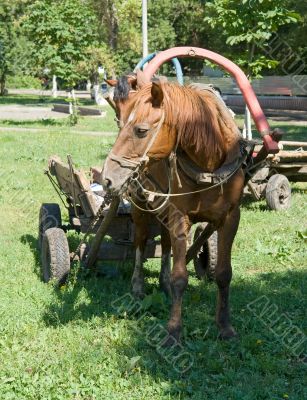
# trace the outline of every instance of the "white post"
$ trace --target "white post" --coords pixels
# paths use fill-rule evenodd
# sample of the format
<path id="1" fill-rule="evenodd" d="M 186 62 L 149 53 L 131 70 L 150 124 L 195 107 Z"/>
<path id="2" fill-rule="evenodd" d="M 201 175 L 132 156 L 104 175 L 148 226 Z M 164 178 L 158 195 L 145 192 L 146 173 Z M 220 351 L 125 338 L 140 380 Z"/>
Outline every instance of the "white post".
<path id="1" fill-rule="evenodd" d="M 52 96 L 53 98 L 57 98 L 57 79 L 56 75 L 53 75 L 52 82 Z"/>
<path id="2" fill-rule="evenodd" d="M 147 12 L 147 0 L 142 0 L 142 29 L 143 47 L 143 58 L 147 56 L 148 54 L 148 31 Z"/>
<path id="3" fill-rule="evenodd" d="M 73 88 L 68 94 L 68 98 L 70 99 L 69 102 L 69 114 L 72 115 L 73 113 L 73 107 L 71 99 L 73 98 L 72 94 L 73 90 Z"/>
<path id="4" fill-rule="evenodd" d="M 86 86 L 86 90 L 89 94 L 91 90 L 91 82 L 88 78 Z"/>
<path id="5" fill-rule="evenodd" d="M 95 84 L 94 87 L 94 93 L 95 101 L 98 106 L 100 98 L 99 90 L 100 88 L 99 84 Z"/>
<path id="6" fill-rule="evenodd" d="M 246 109 L 246 115 L 247 131 L 247 138 L 248 140 L 252 140 L 252 136 L 251 121 L 251 115 L 249 110 L 247 106 Z"/>
<path id="7" fill-rule="evenodd" d="M 243 128 L 242 135 L 244 139 L 252 140 L 252 136 L 251 121 L 251 115 L 249 110 L 247 106 L 245 108 L 245 112 L 244 123 Z"/>

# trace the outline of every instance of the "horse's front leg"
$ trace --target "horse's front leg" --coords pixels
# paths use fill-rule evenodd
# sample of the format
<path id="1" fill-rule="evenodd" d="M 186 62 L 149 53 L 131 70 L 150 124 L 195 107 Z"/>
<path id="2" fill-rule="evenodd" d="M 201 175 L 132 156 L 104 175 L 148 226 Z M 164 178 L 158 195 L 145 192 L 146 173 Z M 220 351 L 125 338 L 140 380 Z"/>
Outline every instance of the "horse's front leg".
<path id="1" fill-rule="evenodd" d="M 229 303 L 229 292 L 232 275 L 231 256 L 231 252 L 233 241 L 237 232 L 240 218 L 240 212 L 239 207 L 236 207 L 228 214 L 223 225 L 218 230 L 218 259 L 215 274 L 218 287 L 218 297 L 216 315 L 216 322 L 220 331 L 220 339 L 228 339 L 237 335 L 230 322 Z"/>
<path id="2" fill-rule="evenodd" d="M 149 225 L 148 215 L 140 212 L 139 210 L 133 212 L 133 218 L 135 225 L 135 238 L 134 242 L 135 246 L 135 260 L 134 269 L 131 282 L 132 288 L 132 294 L 137 298 L 143 298 L 145 294 L 145 285 L 143 267 L 144 257 L 144 253 L 146 245 L 148 234 L 148 223 Z"/>
<path id="3" fill-rule="evenodd" d="M 182 215 L 170 222 L 170 232 L 173 254 L 173 265 L 170 282 L 172 298 L 172 304 L 170 318 L 168 325 L 169 338 L 166 345 L 171 345 L 175 341 L 179 341 L 182 327 L 182 303 L 183 295 L 188 283 L 188 275 L 185 258 L 186 260 L 187 237 L 190 226 L 186 217 Z"/>
<path id="4" fill-rule="evenodd" d="M 161 222 L 161 245 L 162 249 L 161 264 L 161 268 L 159 278 L 159 282 L 160 288 L 167 296 L 171 296 L 170 278 L 171 270 L 171 243 L 170 234 L 168 228 Z"/>

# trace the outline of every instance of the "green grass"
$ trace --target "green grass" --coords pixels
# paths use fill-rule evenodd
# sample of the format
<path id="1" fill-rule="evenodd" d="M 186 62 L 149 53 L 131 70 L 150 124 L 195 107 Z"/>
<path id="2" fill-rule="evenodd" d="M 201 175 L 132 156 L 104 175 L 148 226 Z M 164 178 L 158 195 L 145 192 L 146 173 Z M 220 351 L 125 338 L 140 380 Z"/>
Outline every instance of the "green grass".
<path id="1" fill-rule="evenodd" d="M 0 96 L 0 105 L 11 105 L 9 104 L 28 106 L 43 106 L 45 107 L 49 105 L 51 106 L 55 103 L 67 104 L 64 97 L 59 97 L 55 99 L 50 96 L 45 95 L 42 89 L 42 95 L 12 94 L 4 96 Z M 89 98 L 87 99 L 82 98 L 78 100 L 78 104 L 86 106 L 95 106 L 95 102 Z"/>
<path id="2" fill-rule="evenodd" d="M 79 117 L 78 122 L 76 125 L 71 126 L 68 116 L 62 119 L 56 119 L 48 118 L 50 119 L 32 120 L 0 120 L 0 127 L 6 128 L 4 127 L 15 128 L 27 128 L 25 129 L 33 128 L 35 129 L 40 128 L 45 129 L 49 132 L 57 132 L 60 127 L 63 132 L 68 132 L 112 132 L 116 133 L 118 129 L 115 121 L 114 120 L 114 113 L 112 109 L 107 106 L 101 110 L 107 114 L 103 117 Z"/>
<path id="3" fill-rule="evenodd" d="M 184 349 L 194 358 L 193 367 L 186 373 L 181 375 L 145 341 L 145 335 L 154 320 L 164 325 L 168 317 L 168 306 L 164 298 L 156 294 L 148 299 L 150 317 L 138 322 L 136 316 L 118 315 L 110 304 L 130 290 L 131 264 L 119 265 L 117 274 L 108 273 L 104 276 L 94 276 L 75 269 L 69 283 L 60 290 L 41 282 L 37 243 L 38 210 L 42 202 L 58 202 L 57 196 L 43 173 L 50 155 L 57 154 L 64 158 L 67 153 L 71 154 L 78 167 L 100 165 L 112 146 L 115 137 L 75 135 L 65 126 L 43 128 L 34 134 L 27 132 L 0 132 L 0 332 L 0 399 L 85 399 L 160 399 L 269 400 L 290 399 L 301 400 L 306 398 L 306 364 L 279 341 L 278 337 L 250 311 L 248 304 L 265 295 L 278 309 L 277 315 L 287 313 L 293 325 L 306 332 L 306 245 L 303 238 L 307 217 L 305 184 L 295 184 L 291 209 L 280 213 L 268 211 L 264 202 L 253 202 L 246 198 L 243 202 L 241 224 L 234 244 L 233 255 L 234 273 L 231 294 L 231 307 L 234 325 L 240 335 L 239 339 L 226 342 L 219 341 L 214 321 L 216 285 L 197 281 L 191 265 L 189 286 L 184 299 Z M 148 295 L 158 288 L 158 261 L 151 260 L 146 263 L 146 288 Z M 69 238 L 72 249 L 79 240 L 78 235 L 70 233 Z M 78 129 L 94 130 L 84 120 Z M 112 266 L 106 264 L 103 269 L 110 271 Z"/>

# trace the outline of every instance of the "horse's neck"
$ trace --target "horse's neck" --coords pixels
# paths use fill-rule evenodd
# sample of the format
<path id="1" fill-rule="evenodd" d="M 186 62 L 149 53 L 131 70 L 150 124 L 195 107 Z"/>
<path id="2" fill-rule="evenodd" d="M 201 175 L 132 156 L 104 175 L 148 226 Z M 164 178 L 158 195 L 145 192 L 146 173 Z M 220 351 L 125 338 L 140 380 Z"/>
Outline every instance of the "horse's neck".
<path id="1" fill-rule="evenodd" d="M 240 145 L 239 147 L 240 134 L 237 126 L 229 110 L 223 100 L 216 95 L 213 90 L 202 90 L 198 88 L 196 90 L 205 103 L 209 108 L 208 118 L 212 120 L 212 129 L 206 134 L 210 134 L 214 135 L 215 140 L 208 141 L 212 147 L 212 152 L 208 151 L 208 147 L 204 142 L 205 149 L 196 149 L 190 144 L 185 142 L 185 147 L 182 148 L 192 161 L 205 171 L 212 172 L 220 167 L 224 163 L 230 163 L 240 156 Z"/>

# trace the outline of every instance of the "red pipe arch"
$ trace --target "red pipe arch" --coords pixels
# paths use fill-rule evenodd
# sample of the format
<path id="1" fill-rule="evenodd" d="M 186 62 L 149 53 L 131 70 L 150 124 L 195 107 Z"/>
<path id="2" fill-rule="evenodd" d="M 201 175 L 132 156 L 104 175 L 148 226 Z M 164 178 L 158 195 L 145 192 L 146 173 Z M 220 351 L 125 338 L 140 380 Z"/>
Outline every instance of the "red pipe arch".
<path id="1" fill-rule="evenodd" d="M 196 47 L 175 47 L 158 53 L 148 64 L 144 70 L 146 77 L 150 79 L 164 62 L 176 57 L 193 57 L 210 60 L 223 68 L 231 74 L 235 79 L 240 89 L 258 130 L 263 139 L 264 147 L 268 153 L 276 153 L 279 151 L 278 144 L 270 135 L 270 129 L 269 125 L 253 89 L 247 77 L 241 69 L 234 63 L 228 59 L 212 51 Z"/>

